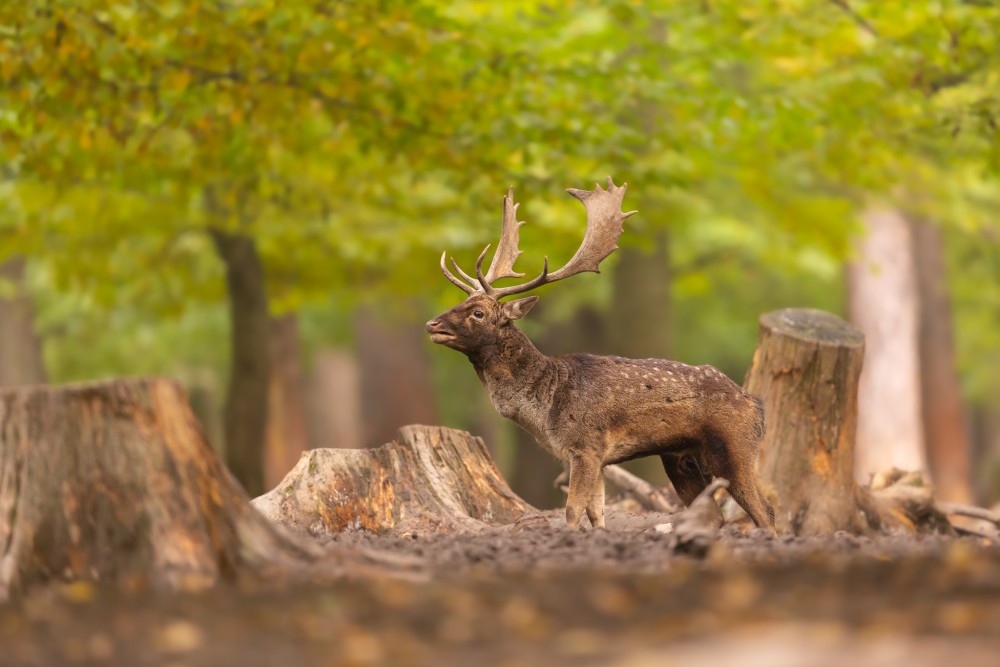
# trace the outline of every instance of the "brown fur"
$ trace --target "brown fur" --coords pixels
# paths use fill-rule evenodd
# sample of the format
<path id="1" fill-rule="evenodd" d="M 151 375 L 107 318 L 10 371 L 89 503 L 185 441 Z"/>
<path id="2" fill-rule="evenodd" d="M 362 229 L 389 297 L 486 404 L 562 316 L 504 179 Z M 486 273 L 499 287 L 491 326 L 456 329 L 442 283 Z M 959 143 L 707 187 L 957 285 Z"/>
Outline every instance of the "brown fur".
<path id="1" fill-rule="evenodd" d="M 764 427 L 763 404 L 712 366 L 691 366 L 674 361 L 579 354 L 547 357 L 512 323 L 531 310 L 537 296 L 502 303 L 480 292 L 426 324 L 433 341 L 463 352 L 469 358 L 499 413 L 517 423 L 534 437 L 543 448 L 569 464 L 570 478 L 566 516 L 569 527 L 578 527 L 585 510 L 593 526 L 603 526 L 604 487 L 602 466 L 650 455 L 659 455 L 680 497 L 689 505 L 715 476 L 730 480 L 729 492 L 759 526 L 774 529 L 773 511 L 759 488 L 755 467 Z"/>

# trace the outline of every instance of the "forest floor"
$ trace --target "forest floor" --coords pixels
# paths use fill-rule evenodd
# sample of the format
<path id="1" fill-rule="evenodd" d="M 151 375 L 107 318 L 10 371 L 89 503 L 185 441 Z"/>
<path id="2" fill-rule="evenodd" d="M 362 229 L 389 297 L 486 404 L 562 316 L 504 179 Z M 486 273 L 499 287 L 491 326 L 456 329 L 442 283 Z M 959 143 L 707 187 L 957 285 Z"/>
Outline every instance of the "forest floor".
<path id="1" fill-rule="evenodd" d="M 202 593 L 161 594 L 112 592 L 84 583 L 40 589 L 0 608 L 0 665 L 375 665 L 611 665 L 631 667 L 677 664 L 752 665 L 995 665 L 1000 651 L 1000 547 L 982 539 L 898 535 L 864 539 L 843 534 L 824 539 L 778 538 L 728 525 L 718 540 L 697 556 L 677 552 L 669 535 L 651 529 L 660 517 L 609 516 L 610 531 L 568 532 L 551 513 L 507 527 L 463 534 L 418 533 L 393 537 L 345 532 L 328 541 L 330 553 L 377 552 L 394 574 L 337 581 L 224 585 Z"/>

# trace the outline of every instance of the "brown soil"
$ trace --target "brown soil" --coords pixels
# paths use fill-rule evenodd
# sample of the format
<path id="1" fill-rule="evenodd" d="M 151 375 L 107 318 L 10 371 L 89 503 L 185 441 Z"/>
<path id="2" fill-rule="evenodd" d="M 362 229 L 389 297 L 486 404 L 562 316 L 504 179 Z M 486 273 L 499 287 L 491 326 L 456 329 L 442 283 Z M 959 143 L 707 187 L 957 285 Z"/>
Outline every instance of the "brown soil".
<path id="1" fill-rule="evenodd" d="M 81 583 L 38 590 L 20 601 L 0 607 L 0 665 L 106 664 L 125 665 L 376 665 L 660 665 L 668 662 L 744 666 L 759 664 L 818 665 L 944 664 L 992 665 L 1000 651 L 1000 548 L 981 539 L 898 536 L 862 538 L 841 534 L 828 538 L 773 538 L 730 525 L 701 558 L 675 553 L 670 536 L 651 529 L 665 517 L 614 513 L 608 518 L 611 529 L 580 534 L 560 527 L 556 512 L 536 515 L 511 526 L 470 534 L 413 534 L 385 538 L 361 532 L 346 532 L 324 542 L 329 551 L 382 552 L 375 560 L 395 566 L 400 576 L 341 581 L 225 585 L 205 593 L 158 596 L 144 591 L 112 592 Z"/>

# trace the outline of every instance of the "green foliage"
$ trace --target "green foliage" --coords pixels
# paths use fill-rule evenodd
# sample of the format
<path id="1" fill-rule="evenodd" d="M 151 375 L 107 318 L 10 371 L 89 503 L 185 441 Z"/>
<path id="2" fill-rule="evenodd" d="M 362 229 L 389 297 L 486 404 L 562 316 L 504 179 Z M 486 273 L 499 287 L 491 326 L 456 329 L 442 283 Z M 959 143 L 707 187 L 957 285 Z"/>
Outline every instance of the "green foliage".
<path id="1" fill-rule="evenodd" d="M 45 266 L 45 289 L 79 298 L 94 312 L 129 312 L 121 333 L 217 308 L 225 293 L 206 227 L 237 230 L 254 237 L 265 261 L 274 311 L 404 292 L 446 294 L 435 265 L 442 248 L 458 253 L 466 266 L 496 231 L 499 199 L 507 184 L 517 185 L 524 228 L 522 270 L 536 271 L 544 253 L 556 264 L 569 256 L 579 239 L 583 211 L 560 191 L 610 174 L 634 185 L 628 201 L 643 214 L 631 219 L 624 243 L 641 244 L 655 226 L 671 227 L 682 275 L 677 290 L 682 309 L 697 302 L 728 330 L 734 302 L 766 306 L 748 294 L 755 288 L 825 304 L 855 231 L 853 209 L 873 197 L 897 201 L 968 235 L 996 229 L 1000 55 L 1000 7 L 992 3 L 889 0 L 659 2 L 575 0 L 567 3 L 278 0 L 169 1 L 27 0 L 0 5 L 0 142 L 3 158 L 0 255 L 30 254 Z"/>

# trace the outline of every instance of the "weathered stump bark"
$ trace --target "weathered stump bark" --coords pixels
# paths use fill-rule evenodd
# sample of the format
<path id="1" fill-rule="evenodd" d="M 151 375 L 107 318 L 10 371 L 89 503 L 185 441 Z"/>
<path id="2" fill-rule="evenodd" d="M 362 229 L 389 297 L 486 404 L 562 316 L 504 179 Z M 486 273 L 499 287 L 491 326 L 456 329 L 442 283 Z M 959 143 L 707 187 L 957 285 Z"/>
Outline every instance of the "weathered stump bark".
<path id="1" fill-rule="evenodd" d="M 888 529 L 953 533 L 952 527 L 943 513 L 934 506 L 933 490 L 918 471 L 881 470 L 866 488 L 854 481 L 858 391 L 865 337 L 850 324 L 831 314 L 809 309 L 787 309 L 765 314 L 760 319 L 760 337 L 745 389 L 764 400 L 768 426 L 761 449 L 761 478 L 765 488 L 775 495 L 777 529 L 808 535 L 820 535 L 842 530 L 857 533 Z"/>
<path id="2" fill-rule="evenodd" d="M 252 502 L 270 520 L 316 534 L 330 534 L 349 529 L 362 529 L 378 533 L 398 533 L 419 530 L 475 530 L 490 524 L 497 525 L 509 524 L 534 508 L 512 492 L 492 461 L 482 440 L 463 431 L 440 427 L 405 426 L 394 441 L 375 449 L 317 449 L 306 452 L 295 467 L 275 489 Z"/>
<path id="3" fill-rule="evenodd" d="M 316 545 L 302 544 L 251 508 L 245 493 L 209 447 L 180 387 L 170 380 L 145 379 L 56 387 L 37 387 L 0 391 L 0 599 L 35 582 L 84 579 L 115 583 L 127 582 L 167 589 L 199 587 L 249 572 L 262 574 L 308 562 L 320 555 Z"/>
<path id="4" fill-rule="evenodd" d="M 870 523 L 864 512 L 864 496 L 853 478 L 855 436 L 857 420 L 857 392 L 864 351 L 864 336 L 841 318 L 820 311 L 804 309 L 786 309 L 765 314 L 760 319 L 760 339 L 746 383 L 746 390 L 764 400 L 767 419 L 767 427 L 761 451 L 761 480 L 777 496 L 776 519 L 779 530 L 791 530 L 799 534 L 828 534 L 838 530 L 863 533 Z"/>

